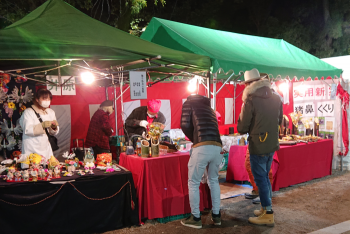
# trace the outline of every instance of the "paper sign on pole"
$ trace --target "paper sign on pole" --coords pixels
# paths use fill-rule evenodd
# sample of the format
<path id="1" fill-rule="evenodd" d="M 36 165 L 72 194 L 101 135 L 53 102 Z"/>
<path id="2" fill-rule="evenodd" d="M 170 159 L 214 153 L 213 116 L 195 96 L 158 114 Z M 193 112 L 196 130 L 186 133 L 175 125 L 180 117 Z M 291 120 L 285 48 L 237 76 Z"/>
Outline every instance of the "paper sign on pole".
<path id="1" fill-rule="evenodd" d="M 130 99 L 134 100 L 137 99 L 147 99 L 147 89 L 146 76 L 146 72 L 144 71 L 131 71 L 129 72 L 130 84 Z"/>
<path id="2" fill-rule="evenodd" d="M 47 83 L 47 90 L 48 90 L 53 94 L 51 95 L 56 95 L 61 96 L 61 88 L 62 87 L 58 86 L 59 82 L 58 80 L 58 76 L 47 76 L 47 80 L 50 81 L 51 81 L 51 83 Z"/>
<path id="3" fill-rule="evenodd" d="M 64 84 L 64 86 L 62 86 L 62 95 L 76 95 L 75 82 L 75 77 L 66 76 L 62 76 L 62 84 Z"/>
<path id="4" fill-rule="evenodd" d="M 331 84 L 331 91 L 330 98 L 331 100 L 335 100 L 336 96 L 337 86 L 337 84 Z"/>

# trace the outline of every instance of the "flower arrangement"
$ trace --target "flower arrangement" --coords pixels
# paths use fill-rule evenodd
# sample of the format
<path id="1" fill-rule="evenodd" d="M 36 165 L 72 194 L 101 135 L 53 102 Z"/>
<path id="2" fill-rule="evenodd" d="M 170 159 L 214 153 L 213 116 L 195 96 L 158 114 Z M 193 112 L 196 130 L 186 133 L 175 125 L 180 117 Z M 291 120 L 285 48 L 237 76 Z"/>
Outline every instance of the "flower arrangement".
<path id="1" fill-rule="evenodd" d="M 297 111 L 299 112 L 295 113 L 297 112 L 293 112 L 289 114 L 292 120 L 293 125 L 296 127 L 298 126 L 298 123 L 301 118 L 302 115 L 301 112 Z"/>

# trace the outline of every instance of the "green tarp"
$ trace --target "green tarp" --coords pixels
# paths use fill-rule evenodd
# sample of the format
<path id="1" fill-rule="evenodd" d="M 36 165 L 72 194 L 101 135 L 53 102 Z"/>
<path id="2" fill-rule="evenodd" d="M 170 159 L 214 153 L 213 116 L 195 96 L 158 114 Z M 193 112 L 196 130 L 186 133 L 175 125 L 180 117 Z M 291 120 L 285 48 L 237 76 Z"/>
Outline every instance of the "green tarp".
<path id="1" fill-rule="evenodd" d="M 283 40 L 266 38 L 216 30 L 175 22 L 158 18 L 153 18 L 142 35 L 141 38 L 172 49 L 208 56 L 212 59 L 213 72 L 222 71 L 226 73 L 232 71 L 236 74 L 240 72 L 256 68 L 261 72 L 267 73 L 275 77 L 281 76 L 283 79 L 287 76 L 307 79 L 308 77 L 315 78 L 340 76 L 342 71 L 322 61 L 316 57 L 294 46 Z"/>
<path id="2" fill-rule="evenodd" d="M 0 60 L 6 61 L 3 60 L 15 60 L 14 63 L 18 63 L 17 60 L 28 60 L 34 61 L 41 60 L 113 60 L 113 65 L 123 64 L 127 62 L 161 55 L 161 63 L 171 63 L 190 67 L 189 71 L 194 70 L 210 70 L 211 62 L 208 57 L 174 50 L 146 41 L 103 23 L 88 16 L 74 8 L 62 0 L 49 0 L 22 19 L 0 31 Z M 146 62 L 143 66 L 149 66 Z M 164 67 L 162 70 L 167 71 Z"/>

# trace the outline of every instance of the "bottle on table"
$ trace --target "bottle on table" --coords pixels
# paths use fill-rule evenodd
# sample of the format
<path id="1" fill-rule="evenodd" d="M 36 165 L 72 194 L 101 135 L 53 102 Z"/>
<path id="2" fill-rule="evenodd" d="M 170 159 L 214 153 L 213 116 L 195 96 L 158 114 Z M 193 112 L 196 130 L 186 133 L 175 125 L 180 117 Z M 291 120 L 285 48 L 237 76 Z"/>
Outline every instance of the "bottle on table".
<path id="1" fill-rule="evenodd" d="M 141 154 L 141 138 L 138 138 L 137 142 L 136 143 L 136 153 L 139 157 Z"/>

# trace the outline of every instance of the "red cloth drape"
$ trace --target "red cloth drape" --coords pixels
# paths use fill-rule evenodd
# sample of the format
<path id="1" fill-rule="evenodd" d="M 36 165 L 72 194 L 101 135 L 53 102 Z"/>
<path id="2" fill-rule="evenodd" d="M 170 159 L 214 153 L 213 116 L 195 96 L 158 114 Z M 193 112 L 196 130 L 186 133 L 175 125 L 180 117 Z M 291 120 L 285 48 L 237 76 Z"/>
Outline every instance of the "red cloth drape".
<path id="1" fill-rule="evenodd" d="M 188 184 L 188 169 L 189 153 L 178 153 L 169 154 L 154 158 L 142 158 L 135 155 L 127 155 L 124 153 L 120 153 L 120 165 L 124 167 L 132 172 L 134 182 L 137 193 L 139 209 L 139 218 L 146 218 L 150 219 L 161 218 L 189 213 L 191 212 L 189 203 Z M 201 212 L 205 208 L 211 208 L 211 200 L 210 191 L 207 184 L 200 183 L 200 208 Z"/>
<path id="2" fill-rule="evenodd" d="M 342 138 L 345 149 L 345 153 L 341 152 L 338 154 L 341 155 L 345 156 L 348 154 L 349 150 L 349 137 L 348 123 L 347 112 L 346 110 L 349 106 L 349 93 L 343 89 L 341 85 L 339 84 L 337 87 L 337 96 L 341 99 L 342 103 Z"/>

